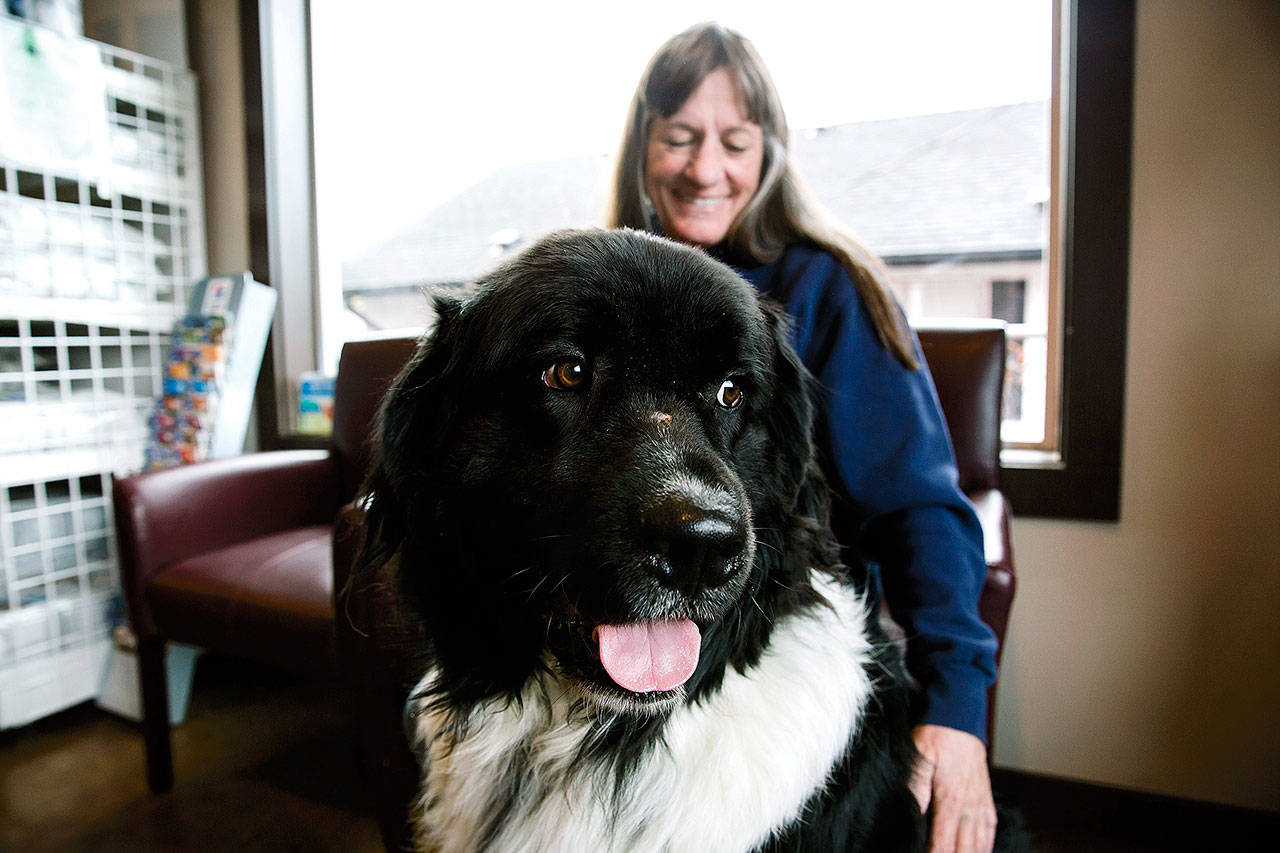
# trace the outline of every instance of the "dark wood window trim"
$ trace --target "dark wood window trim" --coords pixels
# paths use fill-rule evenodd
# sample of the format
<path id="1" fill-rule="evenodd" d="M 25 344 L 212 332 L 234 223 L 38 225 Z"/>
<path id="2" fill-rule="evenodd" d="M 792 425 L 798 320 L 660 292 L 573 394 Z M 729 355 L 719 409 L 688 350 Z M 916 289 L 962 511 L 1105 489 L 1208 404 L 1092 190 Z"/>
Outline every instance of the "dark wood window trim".
<path id="1" fill-rule="evenodd" d="M 258 0 L 240 0 L 242 74 L 244 95 L 250 267 L 256 280 L 275 288 L 271 275 L 268 228 L 263 82 Z M 282 431 L 279 424 L 275 390 L 275 343 L 273 334 L 268 340 L 255 393 L 255 414 L 259 447 L 265 450 L 278 449 L 284 446 Z"/>
<path id="2" fill-rule="evenodd" d="M 1070 17 L 1067 53 L 1066 177 L 1063 309 L 1062 429 L 1059 462 L 1051 465 L 1003 466 L 1003 485 L 1016 515 L 1117 521 L 1119 514 L 1127 331 L 1134 36 L 1134 3 L 1130 0 L 1074 0 L 1063 5 Z"/>
<path id="3" fill-rule="evenodd" d="M 272 123 L 266 113 L 270 99 L 264 96 L 264 83 L 271 75 L 264 74 L 263 60 L 272 53 L 263 40 L 261 3 L 257 0 L 239 0 L 244 96 L 247 169 L 250 261 L 256 279 L 275 288 L 282 284 L 273 280 L 272 253 L 282 251 L 281 247 L 272 245 L 271 211 L 268 202 L 272 194 L 268 186 L 273 176 L 267 162 L 268 134 Z M 255 394 L 258 445 L 263 450 L 325 447 L 326 438 L 290 432 L 290 425 L 283 416 L 279 389 L 287 383 L 280 370 L 282 344 L 274 331 L 268 343 Z M 310 67 L 301 75 L 284 75 L 283 79 L 300 85 L 297 90 L 281 91 L 278 84 L 272 95 L 277 104 L 289 99 L 310 101 Z M 284 56 L 295 57 L 302 53 L 309 65 L 309 39 L 305 33 L 289 33 L 280 35 L 285 44 Z M 295 4 L 301 19 L 307 20 L 310 0 L 281 0 Z M 315 250 L 312 244 L 304 249 L 307 254 L 294 268 L 310 269 Z M 286 296 L 281 293 L 281 310 Z"/>
<path id="4" fill-rule="evenodd" d="M 1003 468 L 1003 485 L 1018 516 L 1118 520 L 1121 470 L 1128 288 L 1131 136 L 1133 92 L 1134 0 L 1064 0 L 1064 15 L 1068 15 L 1065 210 L 1063 313 L 1062 431 L 1060 459 L 1052 464 L 1006 464 Z M 248 158 L 251 256 L 256 277 L 271 284 L 265 156 L 259 0 L 241 0 Z M 315 444 L 315 439 L 283 435 L 278 418 L 274 364 L 269 350 L 259 383 L 257 407 L 261 448 Z"/>

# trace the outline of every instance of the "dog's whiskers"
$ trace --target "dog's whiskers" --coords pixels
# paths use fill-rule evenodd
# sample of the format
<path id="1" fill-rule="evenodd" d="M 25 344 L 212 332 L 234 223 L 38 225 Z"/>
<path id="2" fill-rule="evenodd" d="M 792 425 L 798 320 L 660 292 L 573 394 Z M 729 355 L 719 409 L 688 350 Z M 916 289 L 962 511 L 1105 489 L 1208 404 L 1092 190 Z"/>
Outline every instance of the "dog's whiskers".
<path id="1" fill-rule="evenodd" d="M 759 547 L 768 549 L 779 555 L 784 553 L 783 549 L 764 539 L 757 537 L 756 542 L 757 546 Z"/>
<path id="2" fill-rule="evenodd" d="M 551 575 L 545 573 L 529 591 L 525 601 L 532 601 L 537 594 L 539 589 L 550 579 Z"/>
<path id="3" fill-rule="evenodd" d="M 569 578 L 569 573 L 562 573 L 560 580 L 548 591 L 548 595 L 552 595 L 562 588 Z"/>
<path id="4" fill-rule="evenodd" d="M 562 572 L 559 579 L 550 588 L 545 591 L 544 596 L 548 598 L 554 596 L 556 592 L 562 588 L 570 576 L 568 572 Z M 553 576 L 549 573 L 541 578 L 529 591 L 526 597 L 526 602 L 531 602 L 539 593 L 540 588 Z"/>
<path id="5" fill-rule="evenodd" d="M 521 576 L 538 568 L 538 564 L 531 564 L 527 566 L 510 573 L 507 577 L 507 581 L 511 581 Z"/>
<path id="6" fill-rule="evenodd" d="M 765 620 L 771 625 L 773 624 L 773 620 L 769 616 L 756 599 L 754 595 L 749 593 L 748 597 Z"/>

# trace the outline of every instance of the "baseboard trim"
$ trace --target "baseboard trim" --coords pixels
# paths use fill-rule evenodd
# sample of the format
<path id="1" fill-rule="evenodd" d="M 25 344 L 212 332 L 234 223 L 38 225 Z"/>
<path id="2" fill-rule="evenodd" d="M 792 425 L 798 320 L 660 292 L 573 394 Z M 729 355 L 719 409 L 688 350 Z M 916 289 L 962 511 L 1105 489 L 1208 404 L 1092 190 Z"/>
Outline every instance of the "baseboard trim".
<path id="1" fill-rule="evenodd" d="M 1091 840 L 1102 839 L 1138 850 L 1271 850 L 1280 831 L 1280 812 L 1271 812 L 1120 788 L 996 767 L 992 772 L 993 787 L 1001 799 L 1020 808 L 1033 835 L 1063 841 L 1075 837 L 1084 849 L 1091 849 Z"/>

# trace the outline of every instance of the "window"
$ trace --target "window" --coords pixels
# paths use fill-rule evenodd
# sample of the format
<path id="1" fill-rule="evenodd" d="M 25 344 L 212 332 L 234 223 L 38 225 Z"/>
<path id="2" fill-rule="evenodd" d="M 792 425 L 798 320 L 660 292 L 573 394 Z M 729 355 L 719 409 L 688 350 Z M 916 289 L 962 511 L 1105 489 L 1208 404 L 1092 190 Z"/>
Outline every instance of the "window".
<path id="1" fill-rule="evenodd" d="M 1127 186 L 1132 64 L 1132 4 L 1065 0 L 1060 20 L 1046 3 L 881 4 L 896 9 L 908 39 L 890 52 L 900 61 L 871 70 L 823 74 L 834 89 L 798 83 L 772 46 L 788 38 L 777 25 L 745 21 L 742 11 L 680 7 L 666 20 L 659 3 L 642 22 L 614 28 L 595 5 L 575 10 L 584 29 L 553 25 L 559 8 L 548 4 L 506 13 L 501 26 L 471 22 L 458 9 L 398 28 L 415 34 L 418 55 L 439 55 L 456 43 L 463 50 L 437 69 L 375 75 L 372 82 L 333 97 L 335 76 L 351 79 L 377 54 L 393 54 L 385 18 L 363 36 L 357 21 L 344 17 L 338 52 L 321 34 L 331 7 L 316 2 L 311 11 L 313 77 L 315 109 L 320 282 L 322 348 L 331 362 L 341 336 L 401 324 L 421 285 L 459 282 L 553 226 L 598 221 L 608 162 L 638 70 L 663 37 L 698 19 L 720 19 L 752 37 L 774 72 L 795 129 L 802 167 L 831 207 L 889 262 L 899 297 L 911 316 L 1002 316 L 1009 324 L 1018 379 L 1010 384 L 1009 411 L 1019 422 L 1038 418 L 1039 435 L 1005 435 L 1028 446 L 1056 446 L 1053 457 L 1009 454 L 1005 480 L 1019 512 L 1113 518 L 1117 501 L 1128 206 Z M 979 207 L 952 211 L 952 240 L 927 245 L 905 228 L 873 233 L 883 221 L 871 201 L 895 195 L 867 189 L 888 172 L 916 178 L 963 148 L 972 152 L 938 193 L 902 192 L 898 207 L 915 211 L 898 222 L 935 218 L 976 198 L 984 155 L 1000 155 L 1016 178 Z M 806 31 L 789 39 L 806 47 L 795 66 L 810 67 L 827 53 L 857 57 L 886 39 L 892 28 L 835 21 L 827 6 L 817 13 L 793 12 Z M 878 155 L 843 172 L 853 191 L 836 196 L 840 181 L 822 178 L 823 156 L 851 137 L 862 143 L 849 149 Z M 889 84 L 900 79 L 935 97 L 956 79 L 974 102 L 910 99 Z M 1030 19 L 1035 35 L 981 44 L 996 23 Z M 337 118 L 364 131 L 364 142 L 343 154 L 327 130 Z M 565 55 L 574 62 L 557 84 L 535 84 L 533 72 Z M 968 77 L 977 56 L 998 56 L 989 91 Z M 357 202 L 325 208 L 326 185 L 354 188 Z M 404 148 L 410 158 L 397 164 L 370 144 L 381 136 Z M 394 208 L 417 216 L 374 235 L 380 217 Z M 833 106 L 852 91 L 865 99 L 860 113 L 835 114 Z M 1090 400 L 1110 407 L 1108 416 L 1081 421 L 1079 403 Z M 499 207 L 531 216 L 490 217 L 481 203 L 486 195 L 500 199 Z M 931 124 L 916 140 L 867 133 Z M 1025 166 L 1018 152 L 1050 149 L 1061 139 L 1060 158 L 1034 154 Z M 1022 67 L 1017 55 L 1032 43 L 1042 58 Z M 992 16 L 972 36 L 957 29 L 986 13 Z M 1064 32 L 1062 61 L 1049 57 L 1057 28 Z M 1058 69 L 1062 110 L 1054 110 L 1052 69 Z M 585 130 L 584 119 L 600 114 L 607 130 Z M 834 32 L 843 49 L 823 50 L 820 39 Z M 417 129 L 394 126 L 405 117 L 428 120 Z M 357 214 L 334 229 L 333 209 Z M 353 58 L 352 46 L 373 44 L 378 51 Z M 266 57 L 280 34 L 268 31 L 262 43 Z M 944 67 L 927 69 L 922 59 L 940 54 Z M 484 33 L 484 45 L 466 45 L 468 32 Z M 960 45 L 958 58 L 946 59 L 946 45 Z M 869 16 L 873 7 L 858 6 L 850 15 Z M 562 47 L 552 42 L 557 30 L 568 38 Z M 860 198 L 861 212 L 841 207 Z M 1089 299 L 1098 287 L 1111 298 Z M 479 118 L 459 119 L 472 106 Z M 1035 231 L 1039 242 L 1017 236 Z"/>
<path id="2" fill-rule="evenodd" d="M 935 2 L 830 5 L 803 1 L 784 18 L 705 0 L 699 3 L 650 3 L 644 27 L 616 28 L 601 14 L 588 27 L 555 25 L 577 9 L 571 1 L 503 11 L 504 27 L 490 26 L 491 9 L 455 10 L 444 32 L 437 12 L 419 3 L 388 7 L 398 26 L 376 17 L 354 21 L 338 4 L 313 3 L 310 17 L 323 356 L 333 366 L 342 339 L 374 333 L 421 329 L 431 318 L 421 289 L 459 287 L 556 226 L 599 224 L 614 150 L 636 79 L 649 55 L 669 35 L 701 19 L 718 19 L 752 37 L 775 76 L 795 132 L 794 157 L 821 202 L 890 264 L 891 282 L 913 321 L 991 317 L 991 278 L 1015 275 L 1030 283 L 1030 318 L 1009 328 L 1010 340 L 1024 354 L 1015 364 L 1032 382 L 1010 381 L 1011 411 L 1024 413 L 1005 427 L 1005 442 L 1047 450 L 1043 399 L 1021 403 L 1024 393 L 1047 394 L 1048 306 L 1056 300 L 1057 280 L 1048 264 L 1053 2 L 994 0 L 976 5 Z M 448 80 L 448 86 L 423 85 L 408 102 L 402 80 Z"/>
<path id="3" fill-rule="evenodd" d="M 991 283 L 991 317 L 1015 325 L 1023 323 L 1026 311 L 1026 295 L 1027 283 L 1025 279 L 1017 280 L 996 280 Z"/>

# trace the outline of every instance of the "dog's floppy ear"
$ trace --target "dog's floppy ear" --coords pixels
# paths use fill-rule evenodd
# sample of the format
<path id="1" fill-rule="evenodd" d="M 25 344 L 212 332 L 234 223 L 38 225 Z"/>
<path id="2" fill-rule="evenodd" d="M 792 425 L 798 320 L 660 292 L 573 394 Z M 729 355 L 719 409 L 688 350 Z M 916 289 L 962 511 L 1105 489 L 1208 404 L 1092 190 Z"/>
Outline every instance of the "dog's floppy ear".
<path id="1" fill-rule="evenodd" d="M 436 319 L 432 332 L 423 340 L 414 356 L 397 377 L 383 402 L 375 432 L 376 466 L 391 478 L 391 486 L 398 492 L 406 479 L 426 473 L 424 463 L 429 464 L 434 457 L 433 449 L 447 428 L 448 413 L 444 411 L 443 387 L 453 366 L 463 302 L 455 298 L 438 296 L 434 300 Z"/>
<path id="2" fill-rule="evenodd" d="M 356 572 L 373 570 L 387 562 L 399 550 L 407 530 L 407 520 L 413 517 L 418 524 L 432 518 L 430 509 L 422 513 L 431 500 L 432 467 L 439 456 L 439 447 L 451 420 L 445 389 L 450 373 L 456 369 L 456 343 L 462 323 L 462 300 L 438 295 L 434 298 L 435 326 L 394 381 L 384 399 L 374 428 L 372 465 L 359 499 L 365 510 L 365 537 Z"/>
<path id="3" fill-rule="evenodd" d="M 780 307 L 763 300 L 761 306 L 772 343 L 773 399 L 764 411 L 763 420 L 774 448 L 777 480 L 787 500 L 787 509 L 794 508 L 800 487 L 810 475 L 814 460 L 812 440 L 813 409 L 812 394 L 814 379 L 802 362 L 790 342 L 791 320 Z"/>

